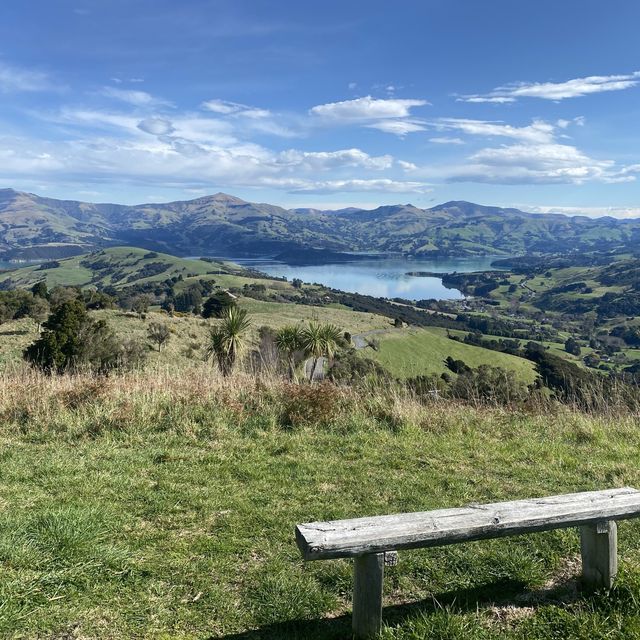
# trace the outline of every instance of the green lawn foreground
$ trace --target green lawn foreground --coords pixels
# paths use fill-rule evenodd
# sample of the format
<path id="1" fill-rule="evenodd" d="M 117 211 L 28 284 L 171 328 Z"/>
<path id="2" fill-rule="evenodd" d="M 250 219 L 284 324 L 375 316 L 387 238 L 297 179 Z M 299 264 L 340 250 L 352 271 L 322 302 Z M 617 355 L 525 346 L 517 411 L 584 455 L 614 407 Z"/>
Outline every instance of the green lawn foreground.
<path id="1" fill-rule="evenodd" d="M 351 562 L 343 560 L 303 564 L 292 533 L 297 522 L 408 511 L 628 485 L 640 487 L 640 423 L 636 417 L 590 418 L 566 411 L 553 416 L 534 416 L 441 403 L 423 406 L 397 395 L 261 382 L 242 377 L 225 383 L 205 368 L 185 372 L 183 376 L 136 374 L 104 380 L 30 377 L 0 378 L 0 637 L 5 638 L 244 638 L 325 639 L 350 637 Z M 620 577 L 612 593 L 584 594 L 578 584 L 579 548 L 577 532 L 566 530 L 403 553 L 397 567 L 386 570 L 384 639 L 450 638 L 457 639 L 640 638 L 640 521 L 619 524 Z"/>

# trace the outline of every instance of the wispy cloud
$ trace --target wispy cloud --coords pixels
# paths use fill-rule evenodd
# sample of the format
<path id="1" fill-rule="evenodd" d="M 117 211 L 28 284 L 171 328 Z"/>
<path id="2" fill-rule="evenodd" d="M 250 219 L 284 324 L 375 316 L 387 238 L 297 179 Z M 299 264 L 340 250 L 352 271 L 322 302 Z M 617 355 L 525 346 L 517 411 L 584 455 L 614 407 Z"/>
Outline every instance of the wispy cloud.
<path id="1" fill-rule="evenodd" d="M 403 138 L 407 134 L 425 130 L 426 128 L 421 120 L 407 119 L 390 120 L 383 120 L 370 124 L 366 124 L 367 127 L 379 130 L 386 133 L 390 133 Z"/>
<path id="2" fill-rule="evenodd" d="M 230 115 L 251 118 L 266 118 L 272 115 L 269 110 L 259 108 L 234 102 L 217 99 L 213 99 L 203 103 L 202 108 L 208 111 L 224 115 Z"/>
<path id="3" fill-rule="evenodd" d="M 438 144 L 451 145 L 462 145 L 466 143 L 461 138 L 455 137 L 448 137 L 444 136 L 442 137 L 435 137 L 429 138 L 430 142 Z"/>
<path id="4" fill-rule="evenodd" d="M 442 118 L 430 124 L 436 129 L 444 131 L 451 130 L 475 136 L 494 137 L 505 137 L 524 141 L 542 143 L 551 141 L 553 138 L 554 126 L 542 120 L 535 120 L 529 125 L 518 127 L 499 121 L 491 121 L 457 118 Z"/>
<path id="5" fill-rule="evenodd" d="M 147 92 L 139 90 L 130 90 L 111 87 L 104 87 L 100 92 L 103 96 L 135 106 L 140 107 L 146 107 L 162 105 L 171 106 L 170 102 L 154 96 Z"/>
<path id="6" fill-rule="evenodd" d="M 34 92 L 51 90 L 57 88 L 50 76 L 41 71 L 13 66 L 1 61 L 0 62 L 0 92 L 6 93 L 15 92 Z"/>
<path id="7" fill-rule="evenodd" d="M 532 213 L 559 213 L 574 216 L 580 216 L 597 217 L 608 216 L 618 218 L 640 218 L 640 207 L 619 207 L 599 206 L 601 207 L 589 206 L 581 207 L 577 206 L 531 205 L 516 205 L 517 207 Z"/>
<path id="8" fill-rule="evenodd" d="M 557 101 L 598 93 L 623 90 L 637 86 L 640 82 L 640 70 L 627 74 L 603 76 L 590 76 L 572 79 L 562 82 L 529 82 L 514 83 L 496 88 L 486 94 L 465 95 L 457 98 L 458 101 L 473 103 L 512 103 L 519 99 L 529 97 Z"/>

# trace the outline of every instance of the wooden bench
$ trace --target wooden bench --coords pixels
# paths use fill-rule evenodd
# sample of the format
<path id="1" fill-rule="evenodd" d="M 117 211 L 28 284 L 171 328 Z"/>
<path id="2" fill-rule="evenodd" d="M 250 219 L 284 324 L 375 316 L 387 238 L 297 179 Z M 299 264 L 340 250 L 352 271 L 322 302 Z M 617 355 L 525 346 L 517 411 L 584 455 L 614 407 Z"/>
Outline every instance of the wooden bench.
<path id="1" fill-rule="evenodd" d="M 296 526 L 296 540 L 304 560 L 316 560 L 354 557 L 353 630 L 356 638 L 367 638 L 377 635 L 381 629 L 383 584 L 385 553 L 405 549 L 429 547 L 563 528 L 580 527 L 583 580 L 591 586 L 610 588 L 617 572 L 617 520 L 640 516 L 640 491 L 633 488 L 610 489 L 491 504 L 474 504 L 460 508 L 303 524 Z"/>

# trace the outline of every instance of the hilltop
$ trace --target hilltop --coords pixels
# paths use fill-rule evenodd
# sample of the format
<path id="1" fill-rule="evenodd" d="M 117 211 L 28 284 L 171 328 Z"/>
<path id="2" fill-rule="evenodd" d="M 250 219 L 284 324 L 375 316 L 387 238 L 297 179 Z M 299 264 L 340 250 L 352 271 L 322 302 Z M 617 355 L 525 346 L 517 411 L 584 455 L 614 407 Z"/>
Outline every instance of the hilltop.
<path id="1" fill-rule="evenodd" d="M 310 248 L 335 252 L 368 252 L 422 256 L 513 255 L 534 252 L 548 252 L 633 249 L 640 239 L 640 220 L 618 220 L 610 217 L 594 218 L 556 214 L 530 214 L 517 209 L 486 206 L 455 200 L 423 210 L 410 204 L 378 207 L 372 210 L 350 208 L 333 211 L 310 209 L 288 209 L 264 203 L 253 203 L 222 193 L 187 201 L 133 205 L 99 204 L 45 198 L 32 194 L 5 189 L 0 191 L 0 251 L 5 259 L 56 258 L 79 254 L 107 246 L 126 245 L 179 255 L 285 255 Z"/>

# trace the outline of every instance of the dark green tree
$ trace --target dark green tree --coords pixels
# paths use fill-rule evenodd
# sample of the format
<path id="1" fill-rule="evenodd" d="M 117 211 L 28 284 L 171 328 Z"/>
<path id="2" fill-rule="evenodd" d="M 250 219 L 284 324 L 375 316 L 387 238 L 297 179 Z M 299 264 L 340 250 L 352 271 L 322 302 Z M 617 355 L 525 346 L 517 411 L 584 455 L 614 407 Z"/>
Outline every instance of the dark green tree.
<path id="1" fill-rule="evenodd" d="M 70 300 L 58 306 L 43 325 L 44 330 L 40 337 L 24 351 L 24 358 L 33 365 L 48 373 L 60 373 L 72 371 L 87 367 L 95 371 L 103 372 L 118 366 L 121 353 L 121 346 L 105 321 L 94 321 L 87 312 L 83 303 L 79 300 Z"/>
<path id="2" fill-rule="evenodd" d="M 46 283 L 47 282 L 43 280 L 38 282 L 32 287 L 31 291 L 35 298 L 36 297 L 47 299 L 48 297 L 48 288 Z"/>
<path id="3" fill-rule="evenodd" d="M 235 301 L 227 292 L 219 291 L 205 301 L 202 307 L 202 316 L 205 318 L 210 318 L 212 317 L 219 318 L 223 317 L 227 309 L 236 305 Z"/>
<path id="4" fill-rule="evenodd" d="M 574 338 L 570 336 L 565 343 L 565 348 L 566 352 L 572 355 L 580 356 L 581 352 L 581 348 L 579 343 Z"/>
<path id="5" fill-rule="evenodd" d="M 175 295 L 174 301 L 175 311 L 186 313 L 200 313 L 202 305 L 202 294 L 198 286 L 193 286 Z"/>

